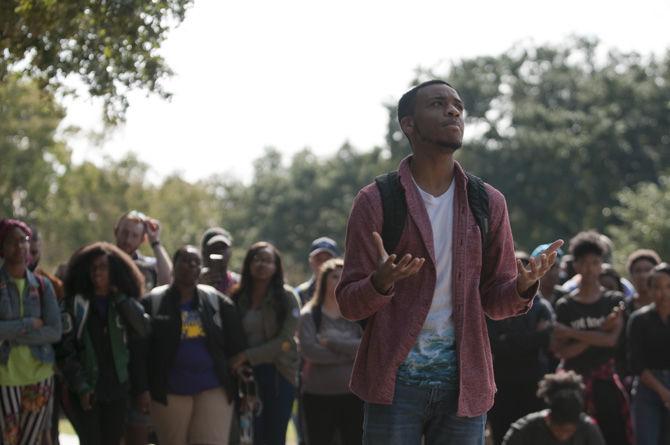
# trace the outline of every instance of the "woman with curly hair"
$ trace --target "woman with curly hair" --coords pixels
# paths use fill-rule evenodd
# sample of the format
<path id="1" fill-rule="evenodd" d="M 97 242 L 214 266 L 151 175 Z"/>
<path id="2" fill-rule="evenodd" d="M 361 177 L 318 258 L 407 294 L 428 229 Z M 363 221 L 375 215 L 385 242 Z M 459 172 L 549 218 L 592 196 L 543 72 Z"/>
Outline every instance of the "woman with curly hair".
<path id="1" fill-rule="evenodd" d="M 147 335 L 148 319 L 138 301 L 143 289 L 143 276 L 130 257 L 116 246 L 105 242 L 97 242 L 80 248 L 70 259 L 65 280 L 65 326 L 63 339 L 58 347 L 59 365 L 65 379 L 64 410 L 76 431 L 82 445 L 95 444 L 118 445 L 123 434 L 129 405 L 133 400 L 141 411 L 148 412 L 150 400 L 147 388 L 146 373 L 141 355 L 143 338 Z"/>
<path id="2" fill-rule="evenodd" d="M 254 445 L 284 445 L 286 432 L 297 385 L 298 359 L 297 346 L 294 338 L 300 313 L 299 299 L 292 289 L 284 284 L 283 270 L 280 254 L 274 245 L 266 242 L 258 242 L 250 247 L 244 259 L 240 285 L 233 295 L 237 305 L 247 339 L 248 348 L 234 357 L 231 362 L 232 367 L 237 370 L 246 364 L 253 366 L 254 376 L 259 385 L 260 397 L 263 407 L 261 412 L 254 420 Z"/>
<path id="3" fill-rule="evenodd" d="M 584 413 L 584 385 L 581 377 L 573 371 L 561 372 L 554 374 L 548 374 L 539 382 L 537 396 L 546 402 L 548 409 L 530 414 L 518 420 L 511 426 L 504 439 L 503 445 L 606 445 L 602 435 L 594 420 Z"/>
<path id="4" fill-rule="evenodd" d="M 351 445 L 360 444 L 362 439 L 363 407 L 362 401 L 349 391 L 348 385 L 357 351 L 362 337 L 362 329 L 359 324 L 342 318 L 335 296 L 335 288 L 340 278 L 343 266 L 343 259 L 330 259 L 323 264 L 318 272 L 314 295 L 302 310 L 299 325 L 300 352 L 304 362 L 302 373 L 301 398 L 307 430 L 308 445 L 327 445 L 332 443 L 338 434 L 344 444 Z"/>
<path id="5" fill-rule="evenodd" d="M 61 338 L 61 321 L 57 300 L 50 280 L 35 275 L 27 268 L 31 230 L 24 222 L 13 219 L 2 219 L 0 223 L 0 257 L 5 261 L 0 268 L 0 426 L 1 432 L 0 443 L 7 445 L 37 444 L 48 427 L 53 400 L 54 352 L 52 345 Z"/>

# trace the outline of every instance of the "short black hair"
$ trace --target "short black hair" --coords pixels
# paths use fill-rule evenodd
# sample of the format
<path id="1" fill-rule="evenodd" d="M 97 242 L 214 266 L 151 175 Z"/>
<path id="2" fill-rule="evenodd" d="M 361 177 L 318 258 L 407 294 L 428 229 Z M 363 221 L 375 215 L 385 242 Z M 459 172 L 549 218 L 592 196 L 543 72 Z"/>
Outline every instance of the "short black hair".
<path id="1" fill-rule="evenodd" d="M 584 403 L 583 392 L 585 388 L 582 377 L 573 371 L 561 371 L 554 374 L 548 374 L 539 382 L 537 394 L 538 398 L 543 399 L 547 404 L 550 410 L 550 418 L 555 424 L 577 423 L 582 412 Z"/>
<path id="2" fill-rule="evenodd" d="M 649 288 L 650 287 L 652 287 L 654 278 L 657 274 L 663 273 L 670 276 L 670 264 L 663 262 L 654 267 L 649 275 L 647 279 Z"/>
<path id="3" fill-rule="evenodd" d="M 577 261 L 589 254 L 593 254 L 603 258 L 607 249 L 603 242 L 600 234 L 595 231 L 591 230 L 589 231 L 584 231 L 579 233 L 570 240 L 570 245 L 569 250 L 575 261 Z"/>
<path id="4" fill-rule="evenodd" d="M 456 90 L 452 85 L 445 81 L 440 79 L 433 79 L 421 83 L 411 88 L 410 90 L 403 94 L 398 103 L 397 110 L 397 116 L 399 124 L 404 117 L 413 115 L 415 110 L 416 102 L 418 91 L 425 87 L 436 84 L 442 84 L 450 87 Z"/>
<path id="5" fill-rule="evenodd" d="M 632 269 L 636 262 L 642 260 L 646 260 L 650 262 L 655 266 L 661 263 L 661 259 L 658 253 L 651 249 L 638 249 L 630 254 L 627 260 L 627 264 L 626 268 L 629 273 L 631 273 Z"/>
<path id="6" fill-rule="evenodd" d="M 173 255 L 172 259 L 172 263 L 175 264 L 181 255 L 189 252 L 196 253 L 201 257 L 201 253 L 196 246 L 190 245 L 186 244 L 188 245 L 184 245 L 177 249 Z"/>

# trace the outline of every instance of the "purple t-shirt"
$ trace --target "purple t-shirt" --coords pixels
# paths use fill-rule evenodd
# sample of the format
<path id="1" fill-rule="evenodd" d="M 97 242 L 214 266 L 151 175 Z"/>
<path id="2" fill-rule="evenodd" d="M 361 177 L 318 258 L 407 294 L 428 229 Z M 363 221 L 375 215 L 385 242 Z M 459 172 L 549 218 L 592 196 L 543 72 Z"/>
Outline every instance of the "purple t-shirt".
<path id="1" fill-rule="evenodd" d="M 181 339 L 176 354 L 173 366 L 169 374 L 168 383 L 169 393 L 180 395 L 193 395 L 203 391 L 221 386 L 215 371 L 213 360 L 207 348 L 206 337 L 200 316 L 194 305 L 194 300 L 180 306 L 181 316 Z"/>

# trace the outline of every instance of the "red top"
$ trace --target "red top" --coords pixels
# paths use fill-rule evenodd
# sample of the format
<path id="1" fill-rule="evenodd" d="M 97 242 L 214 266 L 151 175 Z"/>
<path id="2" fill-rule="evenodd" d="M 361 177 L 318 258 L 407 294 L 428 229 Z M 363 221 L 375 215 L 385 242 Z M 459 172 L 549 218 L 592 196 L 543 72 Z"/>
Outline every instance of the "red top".
<path id="1" fill-rule="evenodd" d="M 432 229 L 421 197 L 413 182 L 409 166 L 411 156 L 402 161 L 399 168 L 400 181 L 405 190 L 408 214 L 405 227 L 395 252 L 400 256 L 407 253 L 427 259 L 417 275 L 398 281 L 386 296 L 376 291 L 370 279 L 378 263 L 378 253 L 372 237 L 373 230 L 381 234 L 383 218 L 381 198 L 377 186 L 373 183 L 363 188 L 355 198 L 348 223 L 346 239 L 346 251 L 342 276 L 335 292 L 343 317 L 358 320 L 370 317 L 356 359 L 350 385 L 351 391 L 369 403 L 392 404 L 397 370 L 415 344 L 431 305 L 436 279 Z M 500 319 L 525 313 L 529 308 L 539 285 L 534 285 L 521 297 L 516 290 L 517 272 L 512 234 L 504 196 L 499 191 L 487 184 L 490 212 L 490 240 L 482 270 L 481 237 L 479 228 L 469 209 L 466 192 L 467 177 L 459 164 L 455 163 L 454 179 L 455 183 L 453 239 L 453 319 L 459 363 L 459 392 L 458 415 L 472 417 L 486 413 L 493 404 L 495 387 L 491 353 L 485 318 Z"/>

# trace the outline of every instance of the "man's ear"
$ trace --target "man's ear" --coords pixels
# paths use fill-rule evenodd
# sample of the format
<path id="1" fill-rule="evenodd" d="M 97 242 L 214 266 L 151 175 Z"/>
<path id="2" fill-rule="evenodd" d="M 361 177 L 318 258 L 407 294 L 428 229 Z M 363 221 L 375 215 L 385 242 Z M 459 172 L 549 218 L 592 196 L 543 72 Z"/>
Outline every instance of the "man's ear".
<path id="1" fill-rule="evenodd" d="M 400 121 L 400 125 L 401 129 L 405 135 L 409 138 L 413 134 L 414 130 L 414 121 L 412 116 L 404 116 Z"/>

